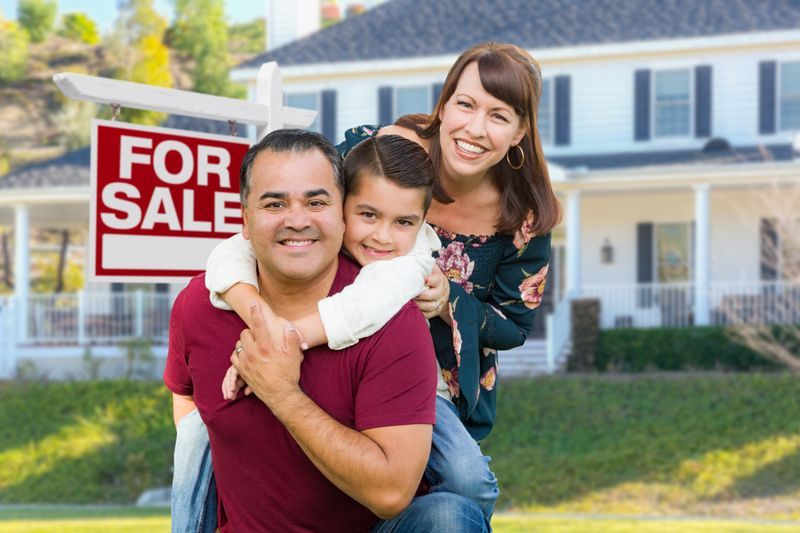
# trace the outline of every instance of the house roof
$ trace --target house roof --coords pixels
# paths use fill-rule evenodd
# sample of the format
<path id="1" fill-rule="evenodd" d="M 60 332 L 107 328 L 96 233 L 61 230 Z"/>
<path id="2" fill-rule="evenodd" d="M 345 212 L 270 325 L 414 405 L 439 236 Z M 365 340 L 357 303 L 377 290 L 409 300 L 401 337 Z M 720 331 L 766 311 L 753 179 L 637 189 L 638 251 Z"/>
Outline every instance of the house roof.
<path id="1" fill-rule="evenodd" d="M 800 4 L 795 0 L 473 0 L 392 0 L 342 22 L 242 63 L 239 68 L 257 67 L 268 61 L 276 61 L 282 66 L 447 55 L 454 55 L 477 43 L 490 40 L 514 43 L 526 49 L 540 49 L 572 46 L 683 38 L 779 30 L 795 30 L 800 27 Z"/>
<path id="2" fill-rule="evenodd" d="M 774 145 L 731 147 L 722 139 L 708 142 L 703 150 L 680 150 L 649 152 L 632 152 L 592 155 L 582 155 L 547 157 L 548 161 L 561 166 L 568 170 L 584 169 L 589 171 L 676 165 L 695 165 L 756 163 L 773 161 L 782 162 L 794 160 L 794 151 L 791 144 L 778 144 Z"/>
<path id="3" fill-rule="evenodd" d="M 0 177 L 0 193 L 4 190 L 57 187 L 87 187 L 90 183 L 90 147 L 86 146 L 52 159 L 27 165 L 14 170 Z M 228 124 L 224 122 L 182 116 L 170 115 L 162 125 L 163 127 L 224 135 L 229 134 Z M 239 124 L 238 129 L 239 136 L 246 136 L 246 131 L 244 125 Z"/>

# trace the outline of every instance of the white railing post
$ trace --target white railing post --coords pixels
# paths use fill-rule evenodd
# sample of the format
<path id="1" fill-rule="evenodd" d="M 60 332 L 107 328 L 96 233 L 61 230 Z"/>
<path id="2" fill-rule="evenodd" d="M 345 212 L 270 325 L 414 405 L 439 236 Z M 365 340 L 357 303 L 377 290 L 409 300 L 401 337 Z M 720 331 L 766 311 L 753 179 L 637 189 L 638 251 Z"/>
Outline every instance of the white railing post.
<path id="1" fill-rule="evenodd" d="M 86 343 L 86 312 L 85 291 L 82 290 L 77 293 L 77 340 L 79 346 L 84 346 Z"/>
<path id="2" fill-rule="evenodd" d="M 708 184 L 695 185 L 695 237 L 694 264 L 695 268 L 694 305 L 694 325 L 708 325 L 710 321 L 709 295 L 710 277 L 710 188 Z"/>
<path id="3" fill-rule="evenodd" d="M 142 290 L 138 289 L 135 294 L 135 336 L 140 338 L 143 337 L 144 329 L 144 295 Z"/>

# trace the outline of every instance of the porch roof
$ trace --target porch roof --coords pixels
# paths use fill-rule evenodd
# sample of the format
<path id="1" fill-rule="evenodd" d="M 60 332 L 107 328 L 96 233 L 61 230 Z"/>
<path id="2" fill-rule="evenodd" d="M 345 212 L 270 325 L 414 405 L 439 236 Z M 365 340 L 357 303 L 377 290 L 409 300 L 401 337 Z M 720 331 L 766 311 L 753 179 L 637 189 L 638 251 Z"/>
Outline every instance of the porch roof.
<path id="1" fill-rule="evenodd" d="M 66 189 L 77 188 L 86 189 L 90 184 L 90 168 L 91 156 L 90 147 L 86 146 L 69 152 L 55 158 L 26 165 L 4 175 L 0 177 L 0 197 L 7 192 L 13 193 L 20 190 L 47 189 Z M 228 124 L 224 122 L 173 115 L 170 115 L 162 125 L 164 127 L 206 133 L 220 134 L 225 135 L 229 134 Z M 240 123 L 238 130 L 239 136 L 246 136 L 246 127 Z"/>
<path id="2" fill-rule="evenodd" d="M 699 168 L 711 165 L 734 165 L 748 163 L 793 161 L 794 157 L 792 144 L 777 144 L 762 146 L 752 146 L 730 147 L 723 139 L 716 139 L 708 142 L 702 150 L 680 150 L 578 155 L 548 157 L 548 161 L 558 164 L 567 170 L 587 171 L 625 169 L 658 166 L 685 165 L 695 165 Z"/>

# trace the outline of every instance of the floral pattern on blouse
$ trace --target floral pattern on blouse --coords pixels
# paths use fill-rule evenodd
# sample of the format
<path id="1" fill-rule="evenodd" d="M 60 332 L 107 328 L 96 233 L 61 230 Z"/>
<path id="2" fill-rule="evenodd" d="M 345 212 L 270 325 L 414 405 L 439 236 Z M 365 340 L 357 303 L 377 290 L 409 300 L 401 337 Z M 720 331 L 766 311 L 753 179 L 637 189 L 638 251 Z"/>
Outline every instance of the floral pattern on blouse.
<path id="1" fill-rule="evenodd" d="M 541 304 L 544 294 L 546 284 L 549 265 L 544 265 L 535 275 L 529 275 L 525 273 L 527 276 L 520 285 L 519 288 L 524 305 L 530 309 L 535 309 Z"/>
<path id="2" fill-rule="evenodd" d="M 470 294 L 473 290 L 473 284 L 469 280 L 474 268 L 474 263 L 464 251 L 464 243 L 453 241 L 445 248 L 440 250 L 436 262 L 441 270 L 449 280 L 460 285 Z"/>

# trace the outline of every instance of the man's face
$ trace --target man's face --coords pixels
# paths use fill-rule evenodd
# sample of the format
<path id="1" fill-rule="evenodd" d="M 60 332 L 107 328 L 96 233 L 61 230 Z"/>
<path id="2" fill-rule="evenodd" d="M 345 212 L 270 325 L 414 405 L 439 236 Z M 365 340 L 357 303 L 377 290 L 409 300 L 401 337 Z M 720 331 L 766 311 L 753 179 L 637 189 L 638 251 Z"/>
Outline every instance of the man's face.
<path id="1" fill-rule="evenodd" d="M 259 266 L 261 277 L 266 276 L 269 282 L 295 285 L 299 282 L 312 282 L 335 268 L 337 255 L 342 243 L 343 229 L 342 198 L 334 178 L 331 164 L 319 150 L 277 153 L 267 150 L 260 153 L 253 162 L 249 195 L 243 208 L 244 237 L 251 241 Z"/>

